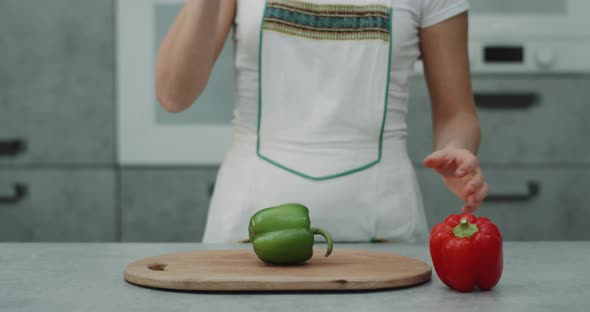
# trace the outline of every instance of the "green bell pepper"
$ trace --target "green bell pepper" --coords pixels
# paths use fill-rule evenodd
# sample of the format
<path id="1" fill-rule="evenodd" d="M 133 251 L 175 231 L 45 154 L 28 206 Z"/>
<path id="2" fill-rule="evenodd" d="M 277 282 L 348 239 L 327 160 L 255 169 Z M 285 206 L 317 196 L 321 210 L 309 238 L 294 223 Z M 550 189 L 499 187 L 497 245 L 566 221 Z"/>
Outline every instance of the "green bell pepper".
<path id="1" fill-rule="evenodd" d="M 326 257 L 330 255 L 333 247 L 332 238 L 328 232 L 322 229 L 316 228 L 310 228 L 309 210 L 306 206 L 299 204 L 290 203 L 262 209 L 255 213 L 251 218 L 249 224 L 249 237 L 255 252 L 259 259 L 266 262 L 276 264 L 293 264 L 302 263 L 310 259 L 313 254 L 314 235 L 321 235 L 327 240 L 327 248 Z"/>

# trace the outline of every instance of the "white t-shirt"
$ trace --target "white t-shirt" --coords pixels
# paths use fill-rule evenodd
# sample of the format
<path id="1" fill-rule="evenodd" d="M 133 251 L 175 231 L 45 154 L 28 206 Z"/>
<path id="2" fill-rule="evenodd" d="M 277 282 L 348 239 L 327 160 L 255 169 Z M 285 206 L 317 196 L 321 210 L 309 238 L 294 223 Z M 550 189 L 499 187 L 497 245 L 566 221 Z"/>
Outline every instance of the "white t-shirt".
<path id="1" fill-rule="evenodd" d="M 234 135 L 232 145 L 219 171 L 215 189 L 210 208 L 203 242 L 234 242 L 247 238 L 247 226 L 250 216 L 259 209 L 287 202 L 298 202 L 309 206 L 313 225 L 327 229 L 337 241 L 367 241 L 373 239 L 382 239 L 404 241 L 425 241 L 428 231 L 420 191 L 411 162 L 408 157 L 405 144 L 406 132 L 406 118 L 410 77 L 419 54 L 419 29 L 437 24 L 468 9 L 468 0 L 388 0 L 392 11 L 392 43 L 389 88 L 389 95 L 384 133 L 382 161 L 371 168 L 346 176 L 324 181 L 315 181 L 306 179 L 271 165 L 257 157 L 256 142 L 258 119 L 258 77 L 260 30 L 265 4 L 263 0 L 238 0 L 234 27 L 236 80 L 235 87 Z M 317 3 L 340 3 L 335 0 L 307 1 Z M 368 1 L 353 1 L 358 5 L 372 4 Z"/>

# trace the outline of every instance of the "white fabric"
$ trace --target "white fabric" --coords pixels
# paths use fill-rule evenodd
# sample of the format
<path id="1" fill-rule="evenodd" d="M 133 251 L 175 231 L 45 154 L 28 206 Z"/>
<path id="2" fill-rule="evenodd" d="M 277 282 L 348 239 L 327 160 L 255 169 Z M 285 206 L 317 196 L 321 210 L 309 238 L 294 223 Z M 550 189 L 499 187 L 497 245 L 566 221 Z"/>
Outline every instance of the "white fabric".
<path id="1" fill-rule="evenodd" d="M 308 177 L 318 178 L 337 175 L 366 166 L 378 161 L 381 127 L 385 112 L 388 71 L 389 42 L 382 40 L 317 40 L 294 36 L 270 30 L 263 30 L 261 66 L 261 106 L 259 139 L 261 156 L 278 165 Z M 345 66 L 352 59 L 361 66 Z M 359 2 L 347 0 L 352 3 Z"/>
<path id="2" fill-rule="evenodd" d="M 330 232 L 336 241 L 367 241 L 375 238 L 396 241 L 423 241 L 427 239 L 428 232 L 420 191 L 413 168 L 406 151 L 406 116 L 409 90 L 409 76 L 419 55 L 419 28 L 433 25 L 466 10 L 468 6 L 467 0 L 389 0 L 385 1 L 393 8 L 392 57 L 390 70 L 389 93 L 381 162 L 363 171 L 333 179 L 318 181 L 307 179 L 277 167 L 258 157 L 256 151 L 256 138 L 258 118 L 258 56 L 260 29 L 265 1 L 253 0 L 238 0 L 235 24 L 236 105 L 234 115 L 234 133 L 232 145 L 225 158 L 220 169 L 210 207 L 203 242 L 234 242 L 248 238 L 247 227 L 250 216 L 259 209 L 287 202 L 298 202 L 309 206 L 313 226 L 324 228 Z M 348 60 L 342 67 L 362 66 L 364 60 L 359 55 Z M 329 0 L 320 3 L 344 3 L 340 1 Z M 322 99 L 324 93 L 314 95 Z M 335 152 L 340 148 L 346 148 L 334 146 Z"/>
<path id="3" fill-rule="evenodd" d="M 447 19 L 452 16 L 454 16 L 468 9 L 468 2 L 465 0 L 423 0 L 414 2 L 421 2 L 422 4 L 420 19 L 420 23 L 419 24 L 421 28 L 425 28 L 431 26 Z M 413 2 L 412 0 L 408 1 Z"/>

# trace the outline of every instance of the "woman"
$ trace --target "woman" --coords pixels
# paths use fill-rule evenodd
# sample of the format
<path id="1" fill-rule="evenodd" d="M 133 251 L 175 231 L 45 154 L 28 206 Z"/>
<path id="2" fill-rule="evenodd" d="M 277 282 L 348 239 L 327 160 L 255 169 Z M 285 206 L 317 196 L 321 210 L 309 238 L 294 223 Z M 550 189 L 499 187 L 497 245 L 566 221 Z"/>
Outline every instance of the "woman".
<path id="1" fill-rule="evenodd" d="M 214 1 L 188 0 L 162 43 L 156 66 L 156 93 L 161 105 L 170 112 L 179 112 L 189 107 L 204 89 L 212 68 L 232 26 L 235 34 L 236 103 L 231 147 L 220 169 L 208 216 L 203 242 L 233 242 L 246 239 L 248 219 L 256 211 L 262 208 L 290 202 L 302 203 L 309 207 L 313 225 L 329 230 L 336 241 L 424 241 L 428 233 L 419 187 L 406 150 L 406 116 L 410 76 L 416 59 L 422 58 L 431 97 L 434 129 L 434 151 L 424 159 L 424 165 L 440 173 L 448 189 L 465 202 L 463 211 L 471 212 L 479 207 L 488 190 L 476 156 L 481 135 L 471 90 L 467 49 L 467 0 L 275 0 L 261 1 L 229 0 Z"/>

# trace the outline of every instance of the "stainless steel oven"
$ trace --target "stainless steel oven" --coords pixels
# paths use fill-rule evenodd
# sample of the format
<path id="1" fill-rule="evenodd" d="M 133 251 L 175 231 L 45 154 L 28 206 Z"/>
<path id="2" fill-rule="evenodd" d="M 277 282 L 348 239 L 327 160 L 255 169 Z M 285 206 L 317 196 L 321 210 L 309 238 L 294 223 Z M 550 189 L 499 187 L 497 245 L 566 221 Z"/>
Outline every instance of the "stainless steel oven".
<path id="1" fill-rule="evenodd" d="M 472 74 L 536 74 L 540 73 L 561 74 L 590 74 L 590 28 L 588 24 L 588 12 L 590 12 L 590 1 L 584 0 L 471 0 L 469 15 L 469 54 Z M 420 73 L 423 66 L 419 61 L 415 69 Z"/>

